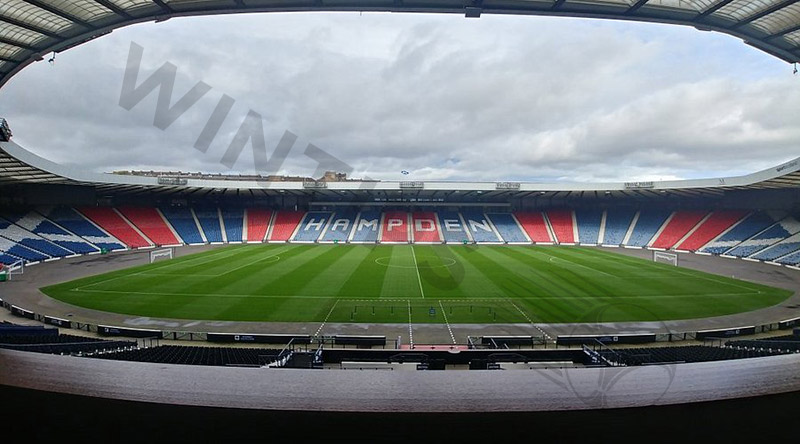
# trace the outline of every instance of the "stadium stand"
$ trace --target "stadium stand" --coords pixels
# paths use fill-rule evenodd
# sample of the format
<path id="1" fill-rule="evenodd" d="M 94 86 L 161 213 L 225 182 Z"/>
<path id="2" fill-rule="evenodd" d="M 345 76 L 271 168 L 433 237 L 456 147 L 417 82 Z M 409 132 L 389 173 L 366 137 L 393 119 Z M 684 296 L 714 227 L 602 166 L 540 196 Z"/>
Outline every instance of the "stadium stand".
<path id="1" fill-rule="evenodd" d="M 60 334 L 57 328 L 46 328 L 42 326 L 24 326 L 4 322 L 0 324 L 0 348 L 32 352 L 55 354 L 84 354 L 110 350 L 118 350 L 137 346 L 136 342 L 128 341 L 111 341 L 97 338 Z"/>
<path id="2" fill-rule="evenodd" d="M 117 209 L 148 238 L 154 243 L 159 246 L 168 245 L 174 245 L 182 243 L 175 235 L 172 230 L 156 208 L 148 207 L 121 207 Z"/>
<path id="3" fill-rule="evenodd" d="M 388 211 L 383 214 L 381 238 L 381 242 L 400 242 L 407 243 L 409 240 L 409 234 L 408 213 L 399 211 Z"/>
<path id="4" fill-rule="evenodd" d="M 196 216 L 200 224 L 207 241 L 211 243 L 216 243 L 223 242 L 222 231 L 220 223 L 219 213 L 217 208 L 200 208 L 194 210 Z"/>
<path id="5" fill-rule="evenodd" d="M 246 210 L 247 242 L 262 242 L 265 240 L 272 214 L 270 210 L 259 208 L 249 208 Z"/>
<path id="6" fill-rule="evenodd" d="M 599 210 L 579 210 L 575 210 L 575 218 L 577 223 L 578 233 L 578 239 L 580 243 L 587 244 L 598 244 L 599 242 L 600 227 L 602 222 L 603 211 Z"/>
<path id="7" fill-rule="evenodd" d="M 779 242 L 774 245 L 763 250 L 751 256 L 751 258 L 766 261 L 774 261 L 784 256 L 790 255 L 800 249 L 800 233 L 797 233 Z"/>
<path id="8" fill-rule="evenodd" d="M 669 221 L 659 235 L 652 243 L 652 247 L 659 248 L 670 249 L 680 241 L 696 226 L 708 215 L 708 211 L 696 211 L 691 210 L 687 211 L 678 211 L 673 214 Z"/>
<path id="9" fill-rule="evenodd" d="M 79 237 L 58 226 L 45 218 L 37 212 L 30 211 L 22 214 L 12 215 L 8 217 L 9 221 L 13 222 L 25 229 L 76 254 L 86 254 L 100 250 Z"/>
<path id="10" fill-rule="evenodd" d="M 301 211 L 295 211 L 288 210 L 284 211 L 279 211 L 276 213 L 274 223 L 272 229 L 269 234 L 269 241 L 288 241 L 303 218 L 305 213 Z"/>
<path id="11" fill-rule="evenodd" d="M 332 214 L 331 212 L 313 211 L 305 214 L 304 218 L 300 224 L 300 228 L 293 239 L 294 241 L 305 242 L 316 242 L 319 238 L 330 219 Z"/>
<path id="12" fill-rule="evenodd" d="M 564 209 L 555 209 L 551 210 L 548 210 L 546 214 L 558 243 L 576 243 L 573 219 L 573 214 L 572 210 Z"/>
<path id="13" fill-rule="evenodd" d="M 726 346 L 758 350 L 764 350 L 782 352 L 800 352 L 800 336 L 794 335 L 785 335 L 780 336 L 751 340 L 736 340 L 726 342 Z"/>
<path id="14" fill-rule="evenodd" d="M 519 212 L 514 215 L 530 238 L 532 242 L 539 243 L 551 243 L 554 241 L 547 226 L 542 213 L 538 212 Z"/>
<path id="15" fill-rule="evenodd" d="M 787 265 L 796 266 L 800 265 L 800 251 L 788 255 L 776 260 L 776 262 L 782 264 Z"/>
<path id="16" fill-rule="evenodd" d="M 0 219 L 0 236 L 28 248 L 52 257 L 59 257 L 68 256 L 74 254 L 69 250 L 65 249 L 28 231 L 3 219 Z"/>
<path id="17" fill-rule="evenodd" d="M 321 240 L 325 242 L 346 242 L 353 230 L 357 215 L 357 212 L 353 210 L 337 210 L 326 228 Z"/>
<path id="18" fill-rule="evenodd" d="M 370 209 L 361 211 L 356 222 L 356 226 L 351 241 L 354 242 L 376 242 L 378 239 L 378 229 L 380 228 L 381 214 L 380 209 Z"/>
<path id="19" fill-rule="evenodd" d="M 439 226 L 435 212 L 412 212 L 412 224 L 413 242 L 434 243 L 442 243 Z"/>
<path id="20" fill-rule="evenodd" d="M 492 225 L 483 211 L 474 209 L 466 209 L 461 212 L 467 229 L 468 229 L 474 241 L 480 243 L 496 243 L 502 241 L 494 230 Z"/>
<path id="21" fill-rule="evenodd" d="M 723 211 L 716 211 L 707 219 L 690 235 L 678 245 L 674 249 L 689 251 L 697 251 L 731 227 L 748 214 L 744 211 L 736 210 L 725 210 Z"/>
<path id="22" fill-rule="evenodd" d="M 622 245 L 625 237 L 630 227 L 636 212 L 635 210 L 629 209 L 615 209 L 606 211 L 606 220 L 605 229 L 603 235 L 603 239 L 600 240 L 602 244 L 609 245 Z"/>
<path id="23" fill-rule="evenodd" d="M 469 240 L 468 236 L 466 232 L 458 212 L 441 210 L 437 212 L 443 236 L 445 242 L 454 243 L 461 243 Z"/>
<path id="24" fill-rule="evenodd" d="M 204 242 L 191 211 L 189 208 L 167 207 L 169 208 L 162 208 L 161 212 L 185 244 L 202 244 Z"/>
<path id="25" fill-rule="evenodd" d="M 221 208 L 220 211 L 225 228 L 226 236 L 228 242 L 242 242 L 243 238 L 244 222 L 244 210 L 241 208 Z"/>
<path id="26" fill-rule="evenodd" d="M 512 214 L 508 213 L 487 213 L 486 215 L 491 221 L 504 241 L 511 243 L 529 243 L 529 240 L 525 236 L 521 228 L 517 223 Z"/>
<path id="27" fill-rule="evenodd" d="M 733 248 L 772 225 L 778 220 L 783 219 L 783 214 L 767 212 L 757 212 L 749 215 L 713 241 L 702 248 L 700 251 L 715 254 L 723 254 L 727 251 Z"/>
<path id="28" fill-rule="evenodd" d="M 628 241 L 625 245 L 643 247 L 647 246 L 665 222 L 672 212 L 668 210 L 659 209 L 641 210 L 639 217 Z"/>
<path id="29" fill-rule="evenodd" d="M 100 248 L 103 248 L 109 251 L 123 249 L 126 247 L 121 242 L 102 230 L 73 209 L 68 207 L 45 207 L 39 209 L 39 213 L 80 237 Z"/>
<path id="30" fill-rule="evenodd" d="M 726 254 L 738 257 L 748 257 L 796 233 L 800 232 L 800 223 L 792 217 L 786 217 L 755 236 L 743 242 L 738 246 L 730 250 Z"/>
<path id="31" fill-rule="evenodd" d="M 270 349 L 242 348 L 208 347 L 162 345 L 156 347 L 135 349 L 97 355 L 93 357 L 103 359 L 170 364 L 216 366 L 259 366 L 280 354 L 280 350 Z"/>
<path id="32" fill-rule="evenodd" d="M 22 259 L 28 262 L 37 262 L 49 259 L 49 256 L 21 245 L 0 236 L 0 252 L 5 253 L 0 258 L 5 265 L 10 265 Z"/>
<path id="33" fill-rule="evenodd" d="M 697 345 L 693 346 L 669 347 L 617 349 L 616 352 L 622 359 L 622 363 L 631 366 L 660 363 L 686 363 L 716 361 L 757 357 L 770 356 L 783 353 L 764 350 L 752 350 Z"/>
<path id="34" fill-rule="evenodd" d="M 150 241 L 142 237 L 133 227 L 111 208 L 105 207 L 83 207 L 78 210 L 95 223 L 131 248 L 147 247 L 152 245 Z"/>

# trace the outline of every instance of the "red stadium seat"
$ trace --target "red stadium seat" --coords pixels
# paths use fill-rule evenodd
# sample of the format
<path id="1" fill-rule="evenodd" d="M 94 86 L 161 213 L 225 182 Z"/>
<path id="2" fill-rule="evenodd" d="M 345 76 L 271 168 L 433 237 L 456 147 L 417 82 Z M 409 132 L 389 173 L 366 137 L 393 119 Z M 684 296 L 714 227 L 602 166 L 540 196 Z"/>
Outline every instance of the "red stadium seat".
<path id="1" fill-rule="evenodd" d="M 274 224 L 271 232 L 269 238 L 270 241 L 287 241 L 292 235 L 305 214 L 305 212 L 299 211 L 278 211 L 275 216 Z"/>
<path id="2" fill-rule="evenodd" d="M 691 251 L 698 250 L 713 240 L 748 214 L 748 211 L 732 210 L 715 212 L 687 238 L 683 242 L 676 246 L 676 249 Z"/>
<path id="3" fill-rule="evenodd" d="M 408 242 L 409 238 L 408 214 L 406 212 L 390 211 L 384 213 L 382 228 L 382 235 L 381 242 Z"/>
<path id="4" fill-rule="evenodd" d="M 120 207 L 118 210 L 146 236 L 154 243 L 159 246 L 166 245 L 173 245 L 182 243 L 175 235 L 156 208 L 149 207 Z"/>
<path id="5" fill-rule="evenodd" d="M 547 210 L 547 215 L 557 242 L 562 243 L 575 243 L 575 228 L 573 214 L 572 210 Z"/>
<path id="6" fill-rule="evenodd" d="M 246 242 L 264 242 L 272 214 L 270 210 L 255 208 L 249 208 L 246 212 L 247 237 Z"/>
<path id="7" fill-rule="evenodd" d="M 153 245 L 150 241 L 141 236 L 134 228 L 110 207 L 85 207 L 77 209 L 96 224 L 131 248 L 147 247 Z"/>
<path id="8" fill-rule="evenodd" d="M 673 247 L 677 243 L 705 217 L 709 213 L 705 211 L 677 211 L 669 221 L 661 233 L 652 244 L 652 247 L 668 249 Z"/>
<path id="9" fill-rule="evenodd" d="M 442 242 L 439 230 L 437 218 L 435 212 L 414 212 L 412 215 L 412 226 L 414 242 L 423 242 L 438 243 Z"/>
<path id="10" fill-rule="evenodd" d="M 515 216 L 525 231 L 533 242 L 544 243 L 554 242 L 547 227 L 542 213 L 538 212 L 534 213 L 520 212 L 515 214 Z"/>

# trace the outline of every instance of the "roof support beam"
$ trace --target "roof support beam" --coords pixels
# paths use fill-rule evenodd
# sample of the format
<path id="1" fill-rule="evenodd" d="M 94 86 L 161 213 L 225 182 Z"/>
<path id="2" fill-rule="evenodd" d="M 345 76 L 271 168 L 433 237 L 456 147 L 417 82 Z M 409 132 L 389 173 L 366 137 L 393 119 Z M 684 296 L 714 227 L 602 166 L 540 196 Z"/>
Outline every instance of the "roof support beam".
<path id="1" fill-rule="evenodd" d="M 649 0 L 639 0 L 629 8 L 625 13 L 627 15 L 633 14 L 634 13 L 643 6 L 648 3 Z"/>
<path id="2" fill-rule="evenodd" d="M 800 31 L 800 25 L 798 25 L 786 29 L 779 32 L 764 39 L 767 40 L 767 41 L 782 37 L 788 34 L 798 31 Z"/>
<path id="3" fill-rule="evenodd" d="M 118 15 L 126 19 L 132 19 L 133 17 L 125 11 L 113 3 L 108 0 L 93 0 L 97 3 L 105 7 L 113 12 Z"/>
<path id="4" fill-rule="evenodd" d="M 171 14 L 174 12 L 173 9 L 162 0 L 151 0 L 160 7 L 165 12 L 169 14 Z"/>
<path id="5" fill-rule="evenodd" d="M 705 18 L 729 4 L 733 2 L 733 0 L 723 0 L 718 3 L 710 7 L 701 13 L 695 18 L 694 22 L 700 21 Z"/>
<path id="6" fill-rule="evenodd" d="M 44 10 L 49 12 L 60 17 L 78 24 L 88 29 L 96 29 L 96 28 L 83 20 L 73 15 L 57 9 L 44 2 L 40 0 L 24 0 L 25 2 Z"/>
<path id="7" fill-rule="evenodd" d="M 552 7 L 551 10 L 557 10 L 561 8 L 566 1 L 567 0 L 557 0 Z"/>
<path id="8" fill-rule="evenodd" d="M 731 27 L 731 29 L 735 29 L 749 24 L 759 19 L 776 12 L 782 9 L 798 2 L 798 0 L 785 0 L 772 6 L 743 20 Z"/>
<path id="9" fill-rule="evenodd" d="M 0 38 L 0 43 L 12 46 L 31 51 L 38 51 L 35 47 L 21 43 L 1 37 Z"/>

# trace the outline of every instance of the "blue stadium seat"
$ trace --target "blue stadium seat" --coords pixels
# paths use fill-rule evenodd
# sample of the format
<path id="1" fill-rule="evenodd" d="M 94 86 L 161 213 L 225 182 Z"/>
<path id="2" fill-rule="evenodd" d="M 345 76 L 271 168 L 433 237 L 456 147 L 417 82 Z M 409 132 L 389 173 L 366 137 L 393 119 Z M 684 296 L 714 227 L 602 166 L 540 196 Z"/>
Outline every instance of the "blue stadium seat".
<path id="1" fill-rule="evenodd" d="M 22 245 L 30 249 L 38 251 L 52 257 L 62 257 L 72 255 L 73 252 L 44 239 L 22 228 L 9 222 L 4 219 L 0 219 L 0 236 Z"/>
<path id="2" fill-rule="evenodd" d="M 603 212 L 600 210 L 576 210 L 575 213 L 578 231 L 578 242 L 586 244 L 598 244 L 599 235 Z"/>
<path id="3" fill-rule="evenodd" d="M 530 242 L 525 236 L 522 230 L 511 213 L 486 213 L 487 217 L 489 217 L 492 222 L 504 241 L 507 242 Z"/>
<path id="4" fill-rule="evenodd" d="M 641 210 L 639 218 L 628 242 L 627 245 L 632 246 L 644 247 L 648 244 L 670 215 L 672 211 L 660 209 L 648 209 L 646 210 Z"/>
<path id="5" fill-rule="evenodd" d="M 186 208 L 161 208 L 162 213 L 185 243 L 190 244 L 198 244 L 203 243 L 203 240 L 193 217 L 190 209 Z"/>
<path id="6" fill-rule="evenodd" d="M 474 209 L 461 210 L 466 226 L 473 238 L 474 242 L 484 242 L 495 243 L 501 241 L 492 228 L 492 226 L 483 211 Z"/>
<path id="7" fill-rule="evenodd" d="M 755 259 L 766 261 L 774 261 L 780 258 L 796 251 L 800 248 L 800 234 L 796 234 L 774 245 L 759 252 L 751 257 Z"/>
<path id="8" fill-rule="evenodd" d="M 446 243 L 461 243 L 469 240 L 458 212 L 442 210 L 437 212 L 443 236 Z"/>
<path id="9" fill-rule="evenodd" d="M 86 254 L 99 251 L 99 249 L 93 246 L 81 238 L 73 234 L 58 226 L 38 213 L 34 211 L 11 215 L 7 215 L 7 219 L 27 230 L 53 243 L 74 253 L 81 254 Z"/>
<path id="10" fill-rule="evenodd" d="M 752 214 L 717 239 L 701 250 L 701 251 L 714 254 L 723 254 L 771 226 L 778 220 L 782 218 L 784 214 L 779 214 L 767 212 L 760 212 Z"/>
<path id="11" fill-rule="evenodd" d="M 223 242 L 218 211 L 216 208 L 196 208 L 194 211 L 208 242 Z"/>
<path id="12" fill-rule="evenodd" d="M 22 259 L 5 253 L 0 253 L 0 263 L 7 265 L 10 265 L 15 263 Z"/>
<path id="13" fill-rule="evenodd" d="M 126 247 L 114 237 L 110 236 L 71 208 L 67 207 L 46 207 L 38 209 L 41 214 L 73 233 L 100 248 L 104 248 L 110 251 L 114 250 L 125 249 Z"/>
<path id="14" fill-rule="evenodd" d="M 352 230 L 357 216 L 357 212 L 353 210 L 337 210 L 334 215 L 326 231 L 321 240 L 324 241 L 334 241 L 343 242 L 347 241 L 348 237 Z"/>
<path id="15" fill-rule="evenodd" d="M 635 215 L 636 211 L 631 209 L 615 209 L 607 211 L 605 229 L 602 244 L 609 245 L 622 245 L 624 238 L 628 231 Z"/>
<path id="16" fill-rule="evenodd" d="M 380 209 L 369 209 L 367 210 L 361 211 L 356 222 L 356 228 L 352 240 L 354 242 L 377 242 L 379 231 L 381 229 L 380 225 L 381 213 Z"/>
<path id="17" fill-rule="evenodd" d="M 241 208 L 221 208 L 221 213 L 225 227 L 227 242 L 241 242 L 243 238 L 244 216 L 244 210 Z"/>
<path id="18" fill-rule="evenodd" d="M 800 265 L 800 251 L 798 251 L 780 259 L 776 261 L 782 264 L 795 266 Z"/>
<path id="19" fill-rule="evenodd" d="M 15 258 L 20 258 L 28 262 L 34 262 L 49 259 L 49 257 L 44 254 L 26 247 L 8 239 L 0 237 L 0 252 L 3 253 L 4 261 L 9 260 L 8 264 L 19 261 Z"/>
<path id="20" fill-rule="evenodd" d="M 306 213 L 293 240 L 303 242 L 313 242 L 318 240 L 329 220 L 332 213 L 330 212 L 313 211 Z"/>
<path id="21" fill-rule="evenodd" d="M 738 246 L 730 250 L 726 254 L 738 257 L 748 257 L 799 232 L 800 232 L 800 222 L 791 217 L 787 217 L 776 223 L 762 232 L 743 242 Z"/>

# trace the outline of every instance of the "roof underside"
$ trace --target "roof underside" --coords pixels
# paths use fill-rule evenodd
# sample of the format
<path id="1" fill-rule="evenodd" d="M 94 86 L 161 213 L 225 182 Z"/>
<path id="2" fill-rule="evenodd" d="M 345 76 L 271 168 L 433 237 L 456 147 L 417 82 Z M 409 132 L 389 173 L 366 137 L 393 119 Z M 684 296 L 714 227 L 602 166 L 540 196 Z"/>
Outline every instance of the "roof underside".
<path id="1" fill-rule="evenodd" d="M 373 11 L 455 13 L 476 17 L 482 14 L 512 14 L 568 16 L 658 22 L 692 26 L 702 30 L 713 30 L 732 35 L 774 56 L 791 63 L 800 61 L 800 0 L 795 0 L 3 0 L 0 4 L 0 87 L 29 63 L 41 60 L 52 51 L 62 51 L 131 24 L 182 16 L 256 12 L 317 11 Z"/>

